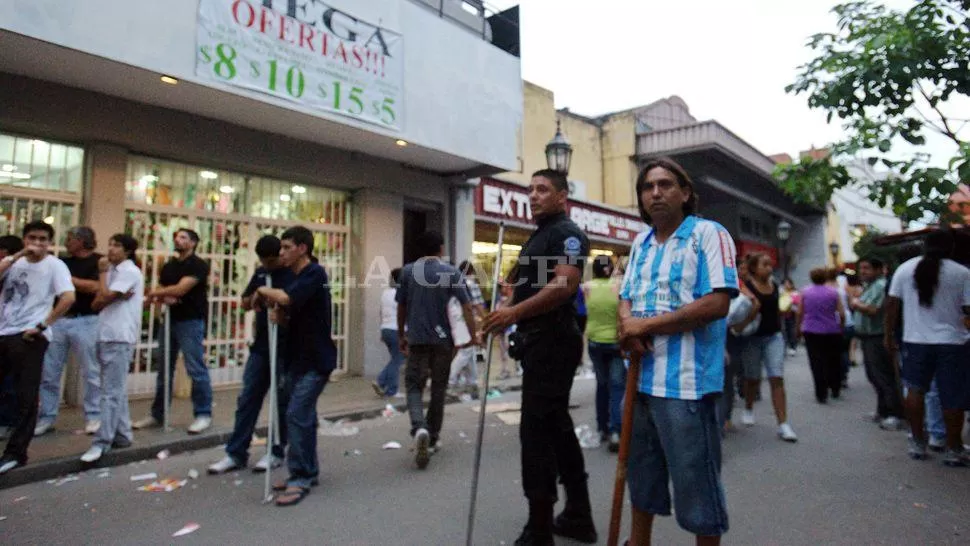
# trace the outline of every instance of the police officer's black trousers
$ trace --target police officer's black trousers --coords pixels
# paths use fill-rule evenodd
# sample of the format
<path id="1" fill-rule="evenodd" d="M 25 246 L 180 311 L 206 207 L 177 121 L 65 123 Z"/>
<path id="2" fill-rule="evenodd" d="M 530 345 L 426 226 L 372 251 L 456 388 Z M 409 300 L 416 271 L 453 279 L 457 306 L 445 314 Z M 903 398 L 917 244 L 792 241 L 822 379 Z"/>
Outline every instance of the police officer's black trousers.
<path id="1" fill-rule="evenodd" d="M 552 332 L 548 339 L 528 342 L 523 361 L 524 367 L 520 434 L 523 490 L 526 497 L 531 501 L 555 503 L 558 498 L 556 481 L 557 476 L 567 491 L 575 485 L 584 484 L 587 478 L 582 450 L 574 431 L 574 425 L 569 412 L 569 397 L 575 372 L 580 362 L 582 353 L 582 337 L 578 334 L 560 332 Z"/>

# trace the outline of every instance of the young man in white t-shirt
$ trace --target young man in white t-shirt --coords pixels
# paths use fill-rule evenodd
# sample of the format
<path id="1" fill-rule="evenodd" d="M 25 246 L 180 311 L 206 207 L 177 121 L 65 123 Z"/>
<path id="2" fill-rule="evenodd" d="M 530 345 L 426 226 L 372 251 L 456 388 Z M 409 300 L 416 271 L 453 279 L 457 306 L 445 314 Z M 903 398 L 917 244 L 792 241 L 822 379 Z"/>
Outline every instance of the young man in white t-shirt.
<path id="1" fill-rule="evenodd" d="M 965 321 L 970 314 L 970 270 L 950 259 L 955 244 L 950 230 L 937 230 L 926 238 L 924 256 L 912 259 L 899 266 L 892 279 L 887 300 L 884 331 L 886 348 L 893 354 L 897 351 L 895 332 L 900 305 L 903 313 L 902 360 L 901 378 L 908 388 L 905 405 L 912 432 L 909 442 L 909 456 L 917 461 L 927 458 L 927 440 L 924 425 L 924 397 L 934 378 L 938 387 L 946 433 L 946 453 L 942 462 L 948 466 L 970 466 L 970 456 L 964 448 L 961 437 L 964 411 L 970 408 L 970 375 L 967 368 L 967 351 L 970 347 L 970 332 Z"/>
<path id="2" fill-rule="evenodd" d="M 50 340 L 49 326 L 64 314 L 74 302 L 75 294 L 69 270 L 63 262 L 47 252 L 55 236 L 53 227 L 41 221 L 27 223 L 23 230 L 25 249 L 0 261 L 0 275 L 4 280 L 0 306 L 0 385 L 8 374 L 14 377 L 17 402 L 13 430 L 0 461 L 0 474 L 26 464 L 28 447 L 32 438 L 38 415 L 38 400 L 44 355 Z"/>
<path id="3" fill-rule="evenodd" d="M 92 463 L 98 460 L 113 447 L 123 448 L 131 445 L 133 437 L 126 386 L 128 371 L 140 333 L 144 292 L 144 276 L 134 261 L 138 243 L 133 237 L 119 233 L 110 238 L 107 256 L 98 261 L 99 287 L 92 305 L 93 310 L 100 312 L 97 330 L 96 353 L 101 379 L 101 398 L 100 405 L 101 425 L 92 446 L 80 459 L 85 463 Z"/>

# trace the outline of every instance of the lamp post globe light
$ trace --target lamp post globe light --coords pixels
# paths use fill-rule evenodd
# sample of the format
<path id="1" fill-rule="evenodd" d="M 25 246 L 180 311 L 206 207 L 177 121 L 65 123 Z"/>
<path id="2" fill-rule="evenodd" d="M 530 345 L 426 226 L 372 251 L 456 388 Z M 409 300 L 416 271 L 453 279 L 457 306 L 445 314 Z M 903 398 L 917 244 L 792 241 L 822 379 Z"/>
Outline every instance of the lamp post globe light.
<path id="1" fill-rule="evenodd" d="M 836 242 L 832 241 L 829 245 L 829 250 L 833 260 L 833 265 L 838 268 L 838 257 L 840 249 L 840 245 Z"/>
<path id="2" fill-rule="evenodd" d="M 790 223 L 782 219 L 777 226 L 777 231 L 776 235 L 781 245 L 782 254 L 781 258 L 784 275 L 782 281 L 786 280 L 789 276 L 789 262 L 787 254 L 787 243 L 790 237 L 792 227 Z"/>
<path id="3" fill-rule="evenodd" d="M 564 137 L 561 132 L 559 119 L 557 121 L 557 127 L 555 136 L 547 144 L 545 148 L 545 152 L 548 168 L 560 172 L 565 176 L 568 176 L 573 148 Z"/>

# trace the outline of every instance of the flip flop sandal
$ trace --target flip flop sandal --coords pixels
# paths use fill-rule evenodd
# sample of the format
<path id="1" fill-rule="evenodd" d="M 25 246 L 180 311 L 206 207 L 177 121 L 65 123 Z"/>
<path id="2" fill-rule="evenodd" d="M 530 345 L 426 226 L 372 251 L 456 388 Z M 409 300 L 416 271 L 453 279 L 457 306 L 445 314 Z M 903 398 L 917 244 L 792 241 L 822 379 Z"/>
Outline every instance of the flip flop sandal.
<path id="1" fill-rule="evenodd" d="M 281 492 L 286 490 L 288 483 L 286 480 L 283 480 L 272 484 L 271 490 L 277 492 Z M 314 487 L 319 485 L 319 479 L 315 478 L 311 480 L 310 485 Z"/>
<path id="2" fill-rule="evenodd" d="M 309 494 L 309 490 L 307 489 L 295 487 L 290 487 L 285 489 L 285 491 L 276 497 L 275 502 L 276 505 L 281 507 L 294 506 L 298 504 Z"/>

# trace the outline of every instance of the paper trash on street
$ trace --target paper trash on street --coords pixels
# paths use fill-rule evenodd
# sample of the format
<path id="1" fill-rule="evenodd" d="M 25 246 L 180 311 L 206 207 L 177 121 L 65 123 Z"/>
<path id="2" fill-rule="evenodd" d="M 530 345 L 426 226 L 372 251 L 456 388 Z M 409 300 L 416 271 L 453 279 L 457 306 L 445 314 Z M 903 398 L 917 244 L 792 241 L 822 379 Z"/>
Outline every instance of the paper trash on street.
<path id="1" fill-rule="evenodd" d="M 178 537 L 182 536 L 187 535 L 196 531 L 201 527 L 198 523 L 188 523 L 182 528 L 176 532 L 171 536 Z"/>
<path id="2" fill-rule="evenodd" d="M 154 492 L 172 492 L 184 486 L 188 480 L 162 479 L 140 487 L 138 489 L 139 491 Z"/>
<path id="3" fill-rule="evenodd" d="M 359 427 L 346 424 L 346 420 L 342 420 L 334 422 L 324 419 L 320 419 L 320 429 L 319 434 L 322 436 L 345 437 L 357 435 L 360 432 Z"/>
<path id="4" fill-rule="evenodd" d="M 154 480 L 158 478 L 158 474 L 154 472 L 150 473 L 135 475 L 130 477 L 130 481 L 139 481 Z"/>
<path id="5" fill-rule="evenodd" d="M 394 441 L 392 441 L 385 443 L 382 447 L 382 449 L 387 450 L 401 449 L 402 445 L 398 442 Z"/>

